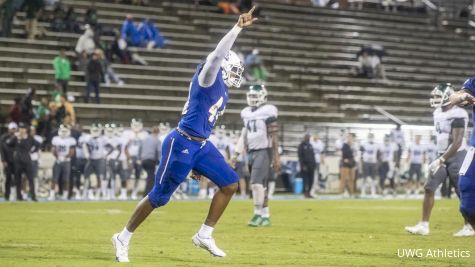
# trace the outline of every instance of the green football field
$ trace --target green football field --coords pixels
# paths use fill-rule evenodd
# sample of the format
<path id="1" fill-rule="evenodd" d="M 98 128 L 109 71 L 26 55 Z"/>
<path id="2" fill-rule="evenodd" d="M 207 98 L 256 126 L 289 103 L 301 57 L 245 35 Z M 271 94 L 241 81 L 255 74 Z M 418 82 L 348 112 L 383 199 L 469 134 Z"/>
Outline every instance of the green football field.
<path id="1" fill-rule="evenodd" d="M 327 200 L 307 201 L 301 200 L 273 201 L 271 208 L 273 226 L 269 228 L 249 228 L 246 224 L 251 215 L 252 201 L 232 201 L 214 234 L 218 245 L 229 254 L 225 259 L 213 258 L 205 251 L 192 246 L 191 237 L 198 229 L 207 211 L 209 201 L 172 201 L 168 206 L 155 211 L 135 234 L 132 240 L 129 254 L 131 261 L 130 266 L 396 266 L 475 266 L 475 238 L 454 238 L 451 234 L 462 226 L 456 200 L 437 200 L 431 224 L 431 236 L 412 236 L 404 232 L 403 227 L 418 222 L 421 202 L 417 200 Z M 136 202 L 105 202 L 101 203 L 71 202 L 53 203 L 0 203 L 0 266 L 116 266 L 110 236 L 122 228 Z M 470 253 L 469 257 L 430 257 L 428 250 L 438 249 Z M 420 257 L 398 257 L 398 249 L 401 256 L 405 249 L 419 249 Z"/>

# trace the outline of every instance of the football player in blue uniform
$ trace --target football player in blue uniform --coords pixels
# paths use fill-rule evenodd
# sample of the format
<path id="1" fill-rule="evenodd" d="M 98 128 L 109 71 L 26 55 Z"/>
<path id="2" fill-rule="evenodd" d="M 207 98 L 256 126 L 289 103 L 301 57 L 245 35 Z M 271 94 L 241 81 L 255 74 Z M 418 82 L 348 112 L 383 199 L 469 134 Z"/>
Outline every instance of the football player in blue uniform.
<path id="1" fill-rule="evenodd" d="M 475 126 L 470 142 L 470 147 L 468 150 L 463 163 L 460 169 L 459 183 L 460 197 L 461 202 L 460 209 L 461 212 L 467 221 L 475 228 L 475 156 L 474 158 L 475 150 Z M 475 77 L 471 77 L 464 82 L 462 89 L 451 96 L 450 100 L 452 104 L 465 106 L 466 105 L 473 105 L 473 110 L 472 117 L 474 125 L 475 125 L 475 81 Z"/>
<path id="2" fill-rule="evenodd" d="M 133 233 L 154 209 L 166 205 L 175 190 L 185 179 L 191 170 L 193 178 L 199 179 L 202 175 L 208 178 L 217 185 L 220 189 L 214 196 L 206 219 L 198 232 L 192 238 L 193 244 L 210 252 L 213 256 L 222 257 L 227 255 L 216 246 L 212 233 L 216 224 L 230 201 L 238 186 L 239 177 L 226 162 L 224 158 L 214 145 L 207 140 L 219 116 L 224 112 L 228 99 L 228 87 L 240 87 L 242 79 L 243 66 L 236 54 L 230 50 L 241 30 L 252 25 L 257 19 L 252 17 L 253 7 L 249 12 L 241 15 L 236 25 L 224 36 L 215 49 L 207 58 L 205 63 L 199 65 L 190 85 L 188 100 L 184 107 L 181 120 L 176 129 L 170 132 L 162 144 L 162 159 L 156 174 L 154 187 L 150 193 L 139 203 L 124 229 L 119 233 L 113 235 L 112 242 L 116 250 L 116 260 L 120 262 L 128 262 L 128 246 Z"/>

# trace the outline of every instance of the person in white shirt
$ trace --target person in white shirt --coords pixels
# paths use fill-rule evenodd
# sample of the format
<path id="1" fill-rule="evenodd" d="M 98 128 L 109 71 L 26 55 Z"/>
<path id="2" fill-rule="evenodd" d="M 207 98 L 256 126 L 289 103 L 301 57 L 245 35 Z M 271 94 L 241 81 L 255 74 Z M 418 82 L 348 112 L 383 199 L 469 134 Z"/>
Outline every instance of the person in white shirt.
<path id="1" fill-rule="evenodd" d="M 76 140 L 70 136 L 71 132 L 70 129 L 63 125 L 62 124 L 58 130 L 58 136 L 55 136 L 52 140 L 52 150 L 55 157 L 55 163 L 53 167 L 53 176 L 49 200 L 55 200 L 55 189 L 57 184 L 63 188 L 63 199 L 66 199 L 66 192 L 68 192 L 71 173 L 71 159 L 74 155 L 74 149 L 76 145 Z"/>
<path id="2" fill-rule="evenodd" d="M 102 134 L 102 125 L 98 124 L 92 124 L 90 131 L 90 137 L 85 143 L 83 149 L 84 154 L 85 152 L 85 157 L 88 161 L 85 168 L 85 185 L 84 196 L 85 199 L 88 198 L 93 200 L 101 198 L 101 192 L 105 191 L 104 189 L 106 185 L 105 176 L 106 172 L 105 149 L 105 142 L 104 138 Z M 95 174 L 97 181 L 98 187 L 94 189 L 90 188 L 91 183 L 90 178 L 91 174 Z"/>
<path id="3" fill-rule="evenodd" d="M 361 191 L 361 195 L 365 197 L 367 188 L 370 188 L 371 195 L 373 198 L 376 194 L 377 179 L 377 154 L 380 148 L 380 146 L 375 143 L 374 137 L 374 133 L 369 133 L 367 142 L 363 144 L 360 148 L 362 155 L 363 180 Z"/>
<path id="4" fill-rule="evenodd" d="M 37 151 L 33 151 L 30 153 L 30 157 L 32 161 L 32 172 L 33 178 L 35 182 L 35 189 L 36 195 L 38 195 L 36 191 L 37 191 L 38 187 L 38 172 L 39 166 L 40 152 L 38 149 Z M 30 129 L 30 133 L 31 135 L 38 143 L 43 144 L 43 139 L 44 138 L 39 135 L 37 135 L 36 128 L 37 127 L 31 126 Z"/>
<path id="5" fill-rule="evenodd" d="M 421 182 L 422 174 L 422 166 L 426 161 L 426 151 L 427 147 L 421 144 L 422 135 L 418 134 L 419 135 L 415 135 L 415 142 L 409 146 L 408 151 L 408 155 L 407 162 L 409 165 L 409 170 L 408 185 L 407 189 L 408 195 L 411 190 L 413 194 L 417 195 L 422 185 L 422 180 Z"/>
<path id="6" fill-rule="evenodd" d="M 395 156 L 397 149 L 394 143 L 392 143 L 390 139 L 390 135 L 385 135 L 384 142 L 381 146 L 378 152 L 379 169 L 380 181 L 380 187 L 382 190 L 384 196 L 389 192 L 385 185 L 386 180 L 389 179 L 390 184 L 389 189 L 392 193 L 392 194 L 396 194 L 395 175 Z"/>
<path id="7" fill-rule="evenodd" d="M 314 184 L 310 192 L 311 195 L 315 197 L 317 191 L 324 188 L 325 186 L 323 182 L 323 185 L 321 181 L 322 179 L 320 169 L 321 168 L 321 164 L 324 164 L 324 155 L 323 155 L 325 148 L 325 146 L 321 139 L 319 138 L 318 134 L 315 134 L 310 142 L 313 148 L 316 162 L 315 175 L 316 179 L 314 180 Z"/>

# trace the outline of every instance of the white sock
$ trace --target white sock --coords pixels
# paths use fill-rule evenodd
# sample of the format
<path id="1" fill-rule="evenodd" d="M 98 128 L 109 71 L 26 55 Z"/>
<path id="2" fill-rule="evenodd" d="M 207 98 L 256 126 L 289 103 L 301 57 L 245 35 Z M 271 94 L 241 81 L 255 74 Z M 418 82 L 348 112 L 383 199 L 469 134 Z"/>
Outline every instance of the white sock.
<path id="1" fill-rule="evenodd" d="M 262 209 L 264 204 L 265 196 L 265 190 L 262 184 L 252 184 L 251 187 L 253 195 L 253 199 L 255 208 L 254 209 L 254 213 L 257 215 L 262 215 Z"/>
<path id="2" fill-rule="evenodd" d="M 422 221 L 421 224 L 421 225 L 425 227 L 429 227 L 429 222 Z"/>
<path id="3" fill-rule="evenodd" d="M 210 226 L 208 226 L 204 224 L 203 223 L 198 233 L 199 236 L 205 238 L 210 238 L 212 235 L 214 228 Z"/>
<path id="4" fill-rule="evenodd" d="M 255 206 L 254 209 L 254 214 L 257 215 L 262 215 L 262 208 L 259 206 Z"/>
<path id="5" fill-rule="evenodd" d="M 269 207 L 264 207 L 262 210 L 262 217 L 265 218 L 269 218 L 270 216 L 270 211 Z"/>
<path id="6" fill-rule="evenodd" d="M 129 243 L 131 238 L 133 234 L 133 233 L 128 231 L 126 227 L 124 227 L 124 229 L 119 233 L 118 238 L 121 242 L 123 242 L 127 244 Z"/>

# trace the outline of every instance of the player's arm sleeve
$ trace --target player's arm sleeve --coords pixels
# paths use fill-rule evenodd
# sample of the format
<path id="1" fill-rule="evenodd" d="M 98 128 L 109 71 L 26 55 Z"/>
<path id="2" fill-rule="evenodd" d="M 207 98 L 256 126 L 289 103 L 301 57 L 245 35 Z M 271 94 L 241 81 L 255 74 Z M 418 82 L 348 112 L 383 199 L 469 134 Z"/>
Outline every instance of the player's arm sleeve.
<path id="1" fill-rule="evenodd" d="M 237 157 L 236 158 L 241 154 L 243 153 L 245 146 L 245 137 L 247 134 L 247 128 L 245 127 L 243 127 L 241 133 L 241 134 L 235 148 L 235 151 L 233 157 Z"/>
<path id="2" fill-rule="evenodd" d="M 84 155 L 86 159 L 89 159 L 90 155 L 88 145 L 85 143 L 83 143 L 82 147 Z"/>
<path id="3" fill-rule="evenodd" d="M 453 120 L 451 124 L 452 129 L 457 128 L 465 128 L 465 119 L 463 118 L 457 118 Z"/>
<path id="4" fill-rule="evenodd" d="M 200 86 L 205 88 L 209 87 L 214 84 L 216 78 L 222 62 L 224 58 L 232 47 L 238 35 L 242 29 L 239 26 L 235 25 L 222 39 L 218 44 L 215 50 L 208 56 L 207 60 L 202 69 L 198 77 L 198 81 Z"/>

